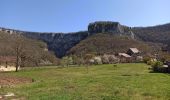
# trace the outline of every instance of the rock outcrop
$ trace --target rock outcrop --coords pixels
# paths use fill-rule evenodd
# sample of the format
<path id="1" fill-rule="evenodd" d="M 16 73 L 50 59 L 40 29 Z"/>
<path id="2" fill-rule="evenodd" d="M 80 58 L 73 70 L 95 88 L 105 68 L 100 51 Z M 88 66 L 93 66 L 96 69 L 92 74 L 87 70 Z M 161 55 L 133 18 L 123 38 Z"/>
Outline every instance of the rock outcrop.
<path id="1" fill-rule="evenodd" d="M 117 22 L 93 22 L 95 23 L 90 23 L 88 27 L 88 29 L 89 33 L 93 34 L 94 33 L 103 33 L 108 32 L 113 33 L 117 34 L 115 33 L 124 33 L 125 31 L 124 32 L 124 27 L 122 26 Z"/>
<path id="2" fill-rule="evenodd" d="M 91 23 L 89 24 L 88 29 L 89 34 L 104 33 L 111 33 L 115 35 L 121 35 L 119 36 L 124 35 L 125 35 L 129 37 L 134 38 L 134 34 L 131 30 L 131 28 L 120 24 L 121 23 L 116 22 L 104 21 L 99 21 L 101 22 L 97 22 Z"/>

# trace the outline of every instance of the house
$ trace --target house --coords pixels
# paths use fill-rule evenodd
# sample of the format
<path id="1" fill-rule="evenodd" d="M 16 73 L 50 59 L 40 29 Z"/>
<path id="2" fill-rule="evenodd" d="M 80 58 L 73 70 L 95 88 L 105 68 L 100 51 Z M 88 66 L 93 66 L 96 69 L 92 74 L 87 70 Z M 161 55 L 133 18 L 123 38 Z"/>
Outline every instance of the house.
<path id="1" fill-rule="evenodd" d="M 12 34 L 13 32 L 13 30 L 5 30 L 6 33 L 8 33 Z"/>
<path id="2" fill-rule="evenodd" d="M 125 53 L 118 53 L 119 59 L 120 57 L 120 62 L 123 63 L 128 63 L 132 61 L 131 56 Z"/>
<path id="3" fill-rule="evenodd" d="M 136 48 L 129 48 L 129 51 L 128 49 L 127 54 L 131 56 L 138 55 L 140 54 L 140 51 Z"/>
<path id="4" fill-rule="evenodd" d="M 118 55 L 126 58 L 130 58 L 131 56 L 125 53 L 119 53 Z"/>
<path id="5" fill-rule="evenodd" d="M 127 54 L 131 56 L 134 63 L 135 62 L 139 62 L 143 61 L 143 57 L 141 56 L 141 52 L 136 48 L 129 48 L 129 51 L 128 49 Z"/>

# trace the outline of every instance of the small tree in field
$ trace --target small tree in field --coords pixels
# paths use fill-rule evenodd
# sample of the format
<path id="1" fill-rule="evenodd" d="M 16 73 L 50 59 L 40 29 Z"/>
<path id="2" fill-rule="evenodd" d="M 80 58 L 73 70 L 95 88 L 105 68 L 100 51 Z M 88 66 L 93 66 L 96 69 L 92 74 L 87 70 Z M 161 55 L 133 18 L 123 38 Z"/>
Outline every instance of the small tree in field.
<path id="1" fill-rule="evenodd" d="M 23 42 L 25 42 L 23 37 L 22 37 L 19 35 L 13 35 L 12 40 L 12 48 L 14 53 L 16 57 L 16 73 L 21 65 L 21 57 L 24 53 L 25 50 L 24 50 L 27 45 Z"/>
<path id="2" fill-rule="evenodd" d="M 86 54 L 84 57 L 85 67 L 87 68 L 87 72 L 88 72 L 90 63 L 90 59 L 91 59 L 95 56 L 92 54 Z"/>
<path id="3" fill-rule="evenodd" d="M 72 57 L 68 57 L 68 61 L 67 68 L 68 66 L 73 64 L 73 60 Z"/>
<path id="4" fill-rule="evenodd" d="M 65 56 L 67 57 L 63 57 L 61 60 L 61 64 L 64 68 L 65 66 L 70 67 L 68 66 L 73 64 L 73 60 L 72 57 Z"/>

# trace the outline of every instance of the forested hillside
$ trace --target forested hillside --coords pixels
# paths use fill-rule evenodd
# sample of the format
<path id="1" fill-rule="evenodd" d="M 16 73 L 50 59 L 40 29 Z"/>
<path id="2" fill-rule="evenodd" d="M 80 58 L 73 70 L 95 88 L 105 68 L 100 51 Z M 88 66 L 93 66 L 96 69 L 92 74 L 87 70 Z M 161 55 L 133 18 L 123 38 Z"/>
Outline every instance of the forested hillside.
<path id="1" fill-rule="evenodd" d="M 0 56 L 9 57 L 13 57 L 18 58 L 18 64 L 23 67 L 26 66 L 36 66 L 48 64 L 57 64 L 57 59 L 53 53 L 48 51 L 47 46 L 45 43 L 37 40 L 31 39 L 29 39 L 18 34 L 12 34 L 1 32 L 0 33 Z"/>
<path id="2" fill-rule="evenodd" d="M 170 24 L 165 24 L 163 25 L 154 26 L 150 27 L 136 28 L 134 28 L 132 29 L 136 36 L 140 39 L 144 41 L 154 42 L 168 44 L 170 45 Z"/>
<path id="3" fill-rule="evenodd" d="M 117 36 L 112 34 L 106 33 L 101 33 L 94 35 L 82 41 L 71 49 L 68 53 L 68 54 L 77 55 L 94 54 L 98 55 L 109 54 L 113 54 L 122 52 L 126 52 L 129 48 L 137 48 L 143 52 L 141 53 L 145 53 L 144 54 L 153 52 L 159 49 L 160 48 L 155 48 L 153 51 L 152 47 L 147 44 L 143 42 L 132 39 L 126 36 Z"/>

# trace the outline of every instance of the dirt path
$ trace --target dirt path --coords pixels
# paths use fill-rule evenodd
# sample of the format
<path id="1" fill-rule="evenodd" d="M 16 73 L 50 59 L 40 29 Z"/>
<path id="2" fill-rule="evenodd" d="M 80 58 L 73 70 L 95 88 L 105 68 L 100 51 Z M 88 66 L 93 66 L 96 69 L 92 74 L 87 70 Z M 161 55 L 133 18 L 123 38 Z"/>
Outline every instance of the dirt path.
<path id="1" fill-rule="evenodd" d="M 30 83 L 34 81 L 30 78 L 14 77 L 15 76 L 5 76 L 2 74 L 0 74 L 0 87 L 5 86 L 11 86 L 19 84 Z"/>
<path id="2" fill-rule="evenodd" d="M 19 84 L 31 83 L 34 81 L 30 78 L 17 77 L 11 76 L 7 76 L 2 73 L 0 73 L 0 89 L 3 88 L 11 87 Z M 9 92 L 9 93 L 0 94 L 0 100 L 27 100 L 25 98 L 16 96 L 14 93 Z"/>

